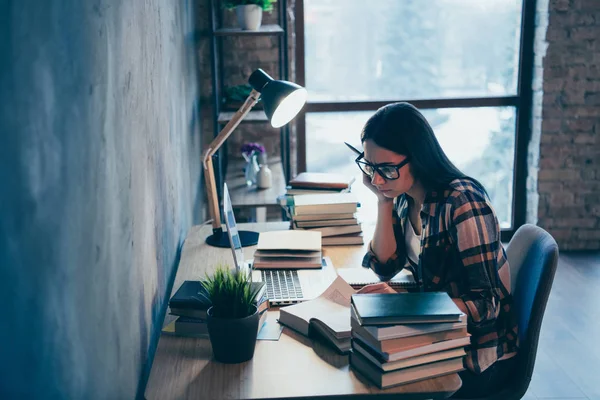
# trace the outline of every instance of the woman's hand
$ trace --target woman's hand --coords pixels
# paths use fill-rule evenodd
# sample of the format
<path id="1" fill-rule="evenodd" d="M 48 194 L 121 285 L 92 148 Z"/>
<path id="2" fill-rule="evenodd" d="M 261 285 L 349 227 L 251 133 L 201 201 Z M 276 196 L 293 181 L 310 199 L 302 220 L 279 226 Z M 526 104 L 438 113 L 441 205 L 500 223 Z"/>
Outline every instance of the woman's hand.
<path id="1" fill-rule="evenodd" d="M 393 199 L 388 198 L 383 195 L 372 183 L 371 179 L 367 175 L 363 173 L 363 184 L 370 190 L 375 194 L 379 202 L 393 202 Z"/>
<path id="2" fill-rule="evenodd" d="M 394 289 L 390 287 L 387 283 L 381 282 L 382 283 L 370 284 L 372 285 L 367 285 L 360 289 L 357 293 L 361 294 L 370 293 L 376 293 L 393 294 L 397 293 Z"/>

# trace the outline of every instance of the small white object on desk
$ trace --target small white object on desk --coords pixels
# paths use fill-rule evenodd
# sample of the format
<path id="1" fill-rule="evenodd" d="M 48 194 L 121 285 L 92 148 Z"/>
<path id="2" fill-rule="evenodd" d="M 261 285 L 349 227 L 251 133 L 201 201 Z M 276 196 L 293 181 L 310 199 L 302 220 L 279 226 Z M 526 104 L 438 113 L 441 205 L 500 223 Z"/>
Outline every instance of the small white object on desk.
<path id="1" fill-rule="evenodd" d="M 267 164 L 262 164 L 257 174 L 257 187 L 260 189 L 266 189 L 271 187 L 272 185 L 272 174 Z"/>

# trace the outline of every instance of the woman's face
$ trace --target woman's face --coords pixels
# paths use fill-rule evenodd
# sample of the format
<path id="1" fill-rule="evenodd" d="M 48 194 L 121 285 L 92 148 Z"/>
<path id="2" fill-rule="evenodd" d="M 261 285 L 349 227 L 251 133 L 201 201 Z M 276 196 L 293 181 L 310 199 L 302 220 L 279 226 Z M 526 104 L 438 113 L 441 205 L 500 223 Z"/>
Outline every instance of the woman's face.
<path id="1" fill-rule="evenodd" d="M 387 180 L 381 176 L 376 172 L 374 172 L 371 182 L 385 197 L 394 198 L 408 191 L 413 185 L 415 180 L 410 171 L 410 162 L 399 168 L 399 178 L 394 180 Z M 395 165 L 399 164 L 405 160 L 406 156 L 394 152 L 379 146 L 372 140 L 368 139 L 363 144 L 365 161 L 375 165 L 385 164 L 390 165 Z"/>

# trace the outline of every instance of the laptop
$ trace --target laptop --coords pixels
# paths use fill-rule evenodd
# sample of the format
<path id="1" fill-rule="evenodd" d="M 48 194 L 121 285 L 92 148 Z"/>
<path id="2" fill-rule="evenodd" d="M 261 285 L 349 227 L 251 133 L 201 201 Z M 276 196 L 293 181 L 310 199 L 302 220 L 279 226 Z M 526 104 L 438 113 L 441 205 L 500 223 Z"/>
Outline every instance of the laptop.
<path id="1" fill-rule="evenodd" d="M 252 281 L 265 282 L 269 306 L 281 306 L 294 304 L 313 299 L 320 296 L 338 276 L 330 260 L 327 256 L 322 259 L 322 268 L 310 270 L 279 269 L 257 270 L 252 269 L 252 262 L 245 261 L 229 193 L 226 182 L 224 186 L 223 197 L 225 220 L 234 262 L 236 269 L 251 275 Z"/>

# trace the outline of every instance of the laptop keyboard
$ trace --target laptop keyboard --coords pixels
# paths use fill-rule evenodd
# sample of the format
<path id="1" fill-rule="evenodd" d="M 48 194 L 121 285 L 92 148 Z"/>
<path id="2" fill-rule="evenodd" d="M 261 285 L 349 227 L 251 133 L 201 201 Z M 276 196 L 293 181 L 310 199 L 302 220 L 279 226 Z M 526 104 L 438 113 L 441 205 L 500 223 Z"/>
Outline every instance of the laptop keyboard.
<path id="1" fill-rule="evenodd" d="M 270 299 L 299 299 L 303 297 L 302 290 L 296 269 L 295 270 L 261 270 L 262 280 L 266 283 L 267 293 L 267 297 Z"/>

